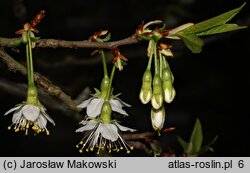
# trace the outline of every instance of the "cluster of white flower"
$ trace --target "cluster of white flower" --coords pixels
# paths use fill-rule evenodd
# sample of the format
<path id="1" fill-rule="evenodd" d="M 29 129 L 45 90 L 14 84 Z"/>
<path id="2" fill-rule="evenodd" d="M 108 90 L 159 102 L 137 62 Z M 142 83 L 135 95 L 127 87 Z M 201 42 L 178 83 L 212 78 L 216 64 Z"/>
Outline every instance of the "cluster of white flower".
<path id="1" fill-rule="evenodd" d="M 111 118 L 111 112 L 114 111 L 127 116 L 128 115 L 125 110 L 122 109 L 122 107 L 130 107 L 130 105 L 124 102 L 117 97 L 112 97 L 107 101 L 103 98 L 98 98 L 97 93 L 92 97 L 84 101 L 77 106 L 80 108 L 86 108 L 88 117 L 84 120 L 79 123 L 83 126 L 76 130 L 76 132 L 85 132 L 85 136 L 83 138 L 76 147 L 78 148 L 80 153 L 82 153 L 84 148 L 86 152 L 91 151 L 97 150 L 97 154 L 99 154 L 101 149 L 107 149 L 109 152 L 114 151 L 118 152 L 124 149 L 129 154 L 133 147 L 126 143 L 123 139 L 119 133 L 119 131 L 127 131 L 134 132 L 135 130 L 121 125 L 115 120 L 108 121 L 104 121 L 102 117 L 103 111 L 104 109 L 108 109 L 104 111 L 108 112 L 108 119 Z M 109 110 L 109 106 L 105 108 L 104 103 L 107 103 L 110 107 L 111 110 Z"/>

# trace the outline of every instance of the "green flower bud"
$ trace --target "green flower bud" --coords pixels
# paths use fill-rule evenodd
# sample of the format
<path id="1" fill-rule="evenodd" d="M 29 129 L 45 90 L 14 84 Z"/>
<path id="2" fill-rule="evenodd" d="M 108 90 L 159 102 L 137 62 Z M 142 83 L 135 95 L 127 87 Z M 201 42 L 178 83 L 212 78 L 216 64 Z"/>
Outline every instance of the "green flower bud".
<path id="1" fill-rule="evenodd" d="M 175 90 L 172 86 L 171 84 L 171 87 L 165 87 L 164 90 L 164 98 L 165 102 L 170 103 L 172 102 L 176 94 L 176 91 Z"/>
<path id="2" fill-rule="evenodd" d="M 165 81 L 171 81 L 172 84 L 174 79 L 173 76 L 173 75 L 169 68 L 164 68 L 162 72 L 162 79 L 163 83 Z"/>
<path id="3" fill-rule="evenodd" d="M 154 77 L 153 82 L 153 94 L 152 98 L 151 103 L 154 109 L 160 109 L 158 108 L 162 107 L 163 103 L 163 94 L 162 81 L 159 75 L 157 73 Z"/>
<path id="4" fill-rule="evenodd" d="M 101 111 L 101 115 L 100 117 L 102 122 L 105 123 L 110 123 L 111 119 L 112 108 L 111 107 L 110 103 L 107 101 L 105 101 L 102 106 Z"/>
<path id="5" fill-rule="evenodd" d="M 142 86 L 139 97 L 141 101 L 143 104 L 147 104 L 151 99 L 152 95 L 152 86 L 151 88 L 152 78 L 151 72 L 150 70 L 146 70 L 144 73 L 142 81 Z"/>
<path id="6" fill-rule="evenodd" d="M 151 111 L 151 122 L 154 129 L 154 130 L 159 131 L 162 129 L 165 121 L 165 109 L 163 105 L 160 109 L 156 109 L 152 108 Z"/>
<path id="7" fill-rule="evenodd" d="M 163 84 L 164 98 L 165 102 L 170 103 L 172 102 L 176 94 L 176 92 L 174 88 L 173 89 L 173 84 L 174 78 L 172 73 L 169 68 L 165 67 L 167 68 L 164 68 L 162 74 Z"/>
<path id="8" fill-rule="evenodd" d="M 139 96 L 140 99 L 143 104 L 147 104 L 151 99 L 152 95 L 152 89 L 150 90 L 141 89 Z"/>

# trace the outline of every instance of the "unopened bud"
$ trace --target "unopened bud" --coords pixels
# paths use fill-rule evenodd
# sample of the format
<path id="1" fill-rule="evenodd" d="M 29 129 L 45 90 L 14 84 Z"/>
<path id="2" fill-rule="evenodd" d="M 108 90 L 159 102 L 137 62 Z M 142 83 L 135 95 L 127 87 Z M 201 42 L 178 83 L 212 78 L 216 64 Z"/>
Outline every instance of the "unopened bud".
<path id="1" fill-rule="evenodd" d="M 169 68 L 164 68 L 162 72 L 162 79 L 163 83 L 165 81 L 171 81 L 171 85 L 173 82 L 173 75 Z"/>
<path id="2" fill-rule="evenodd" d="M 143 104 L 147 104 L 151 99 L 152 95 L 152 89 L 148 90 L 145 89 L 141 89 L 139 97 L 141 101 Z"/>
<path id="3" fill-rule="evenodd" d="M 154 130 L 158 131 L 162 129 L 165 121 L 165 109 L 163 105 L 160 109 L 156 109 L 152 108 L 151 111 L 151 122 L 154 129 Z"/>
<path id="4" fill-rule="evenodd" d="M 151 72 L 150 70 L 146 70 L 144 73 L 142 81 L 142 86 L 139 97 L 141 101 L 143 104 L 147 104 L 151 99 L 152 95 L 152 86 L 151 88 L 152 78 Z"/>
<path id="5" fill-rule="evenodd" d="M 172 102 L 176 94 L 175 90 L 173 86 L 173 84 L 174 78 L 172 73 L 169 68 L 164 68 L 162 74 L 163 85 L 162 83 L 164 94 L 164 98 L 165 102 L 170 103 Z"/>
<path id="6" fill-rule="evenodd" d="M 164 90 L 164 98 L 165 102 L 170 103 L 172 102 L 176 94 L 176 93 L 175 89 L 171 86 L 172 87 L 166 87 Z"/>
<path id="7" fill-rule="evenodd" d="M 160 109 L 158 108 L 162 107 L 163 101 L 163 94 L 162 81 L 159 75 L 157 73 L 154 77 L 153 82 L 153 94 L 152 98 L 151 103 L 154 109 Z"/>

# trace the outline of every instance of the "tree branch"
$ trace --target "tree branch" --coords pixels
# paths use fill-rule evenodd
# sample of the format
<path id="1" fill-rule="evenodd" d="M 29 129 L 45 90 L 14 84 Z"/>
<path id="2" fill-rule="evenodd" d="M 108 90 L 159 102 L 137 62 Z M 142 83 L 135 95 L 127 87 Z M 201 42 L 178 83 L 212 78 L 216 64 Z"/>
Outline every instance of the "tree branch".
<path id="1" fill-rule="evenodd" d="M 136 35 L 132 35 L 132 36 L 127 38 L 116 41 L 106 42 L 92 42 L 87 40 L 79 41 L 71 41 L 52 39 L 40 39 L 36 45 L 36 47 L 47 48 L 92 48 L 115 49 L 114 48 L 121 46 L 139 43 L 141 41 L 137 39 Z M 0 47 L 13 47 L 17 45 L 22 41 L 22 38 L 4 38 L 0 37 Z"/>
<path id="2" fill-rule="evenodd" d="M 135 140 L 144 139 L 144 140 L 151 137 L 155 135 L 155 133 L 153 132 L 146 132 L 142 133 L 134 133 L 122 134 L 123 139 L 126 140 Z"/>
<path id="3" fill-rule="evenodd" d="M 72 100 L 70 96 L 63 92 L 61 88 L 53 84 L 52 83 L 52 82 L 45 77 L 38 73 L 35 73 L 35 80 L 38 86 L 44 90 L 47 93 L 55 96 L 65 103 L 70 109 L 76 111 L 76 112 L 80 112 L 82 110 L 76 107 L 76 103 Z M 19 71 L 22 75 L 27 76 L 27 71 L 26 67 L 25 67 L 16 61 L 9 55 L 5 52 L 3 48 L 0 48 L 0 57 L 7 65 L 10 71 L 15 71 L 13 72 Z"/>

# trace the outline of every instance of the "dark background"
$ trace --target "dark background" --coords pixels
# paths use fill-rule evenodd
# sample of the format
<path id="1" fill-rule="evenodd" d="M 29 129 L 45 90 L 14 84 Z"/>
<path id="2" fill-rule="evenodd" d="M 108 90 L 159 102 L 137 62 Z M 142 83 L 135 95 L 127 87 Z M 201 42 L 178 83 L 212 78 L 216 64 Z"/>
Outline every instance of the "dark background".
<path id="1" fill-rule="evenodd" d="M 177 93 L 175 100 L 170 104 L 166 106 L 166 127 L 176 127 L 176 131 L 158 138 L 163 144 L 164 151 L 173 150 L 180 153 L 180 147 L 176 140 L 176 136 L 179 135 L 188 140 L 196 118 L 200 118 L 203 128 L 205 143 L 210 141 L 214 136 L 219 135 L 218 139 L 213 147 L 216 152 L 206 154 L 210 156 L 250 156 L 249 115 L 249 70 L 250 38 L 249 29 L 204 38 L 206 43 L 201 54 L 192 54 L 181 41 L 171 42 L 176 56 L 170 60 L 170 65 L 175 78 L 175 86 Z M 107 28 L 112 34 L 112 40 L 118 40 L 132 35 L 142 20 L 148 21 L 157 19 L 161 19 L 171 28 L 187 22 L 198 22 L 204 20 L 240 6 L 245 1 L 239 0 L 176 0 L 112 1 L 108 0 L 102 1 L 93 0 L 89 1 L 75 0 L 68 1 L 58 0 L 0 0 L 0 37 L 16 37 L 15 31 L 21 28 L 24 23 L 31 20 L 43 8 L 46 12 L 46 16 L 37 28 L 41 32 L 37 34 L 43 38 L 50 38 L 72 40 L 85 40 L 96 31 Z M 26 136 L 6 129 L 11 123 L 11 116 L 0 116 L 0 156 L 80 156 L 74 145 L 81 139 L 81 134 L 73 133 L 78 126 L 78 120 L 72 117 L 73 113 L 67 110 L 65 105 L 53 97 L 49 97 L 41 93 L 42 102 L 48 108 L 48 114 L 56 121 L 56 127 L 49 126 L 52 135 Z M 76 50 L 62 49 L 43 49 L 35 48 L 34 53 L 36 60 L 35 70 L 44 75 L 62 88 L 68 94 L 75 98 L 87 87 L 99 87 L 102 76 L 102 66 L 98 57 L 90 57 L 91 49 L 80 49 Z M 141 79 L 147 63 L 146 52 L 147 43 L 121 47 L 121 52 L 130 60 L 124 70 L 115 76 L 114 85 L 116 93 L 123 92 L 121 98 L 134 106 L 127 110 L 130 116 L 124 120 L 123 124 L 141 131 L 152 131 L 150 119 L 150 105 L 142 105 L 138 99 L 141 83 Z M 0 65 L 0 115 L 4 114 L 10 108 L 24 100 L 26 78 L 20 74 L 8 71 L 7 67 L 1 60 Z M 241 25 L 250 25 L 249 2 L 244 9 L 231 21 Z M 25 63 L 25 49 L 21 47 L 18 52 L 7 49 L 10 54 L 21 63 Z M 131 156 L 144 156 L 142 152 L 133 152 Z"/>

